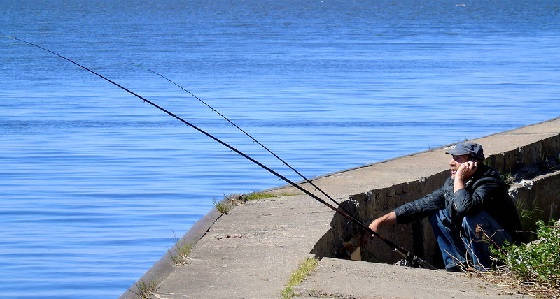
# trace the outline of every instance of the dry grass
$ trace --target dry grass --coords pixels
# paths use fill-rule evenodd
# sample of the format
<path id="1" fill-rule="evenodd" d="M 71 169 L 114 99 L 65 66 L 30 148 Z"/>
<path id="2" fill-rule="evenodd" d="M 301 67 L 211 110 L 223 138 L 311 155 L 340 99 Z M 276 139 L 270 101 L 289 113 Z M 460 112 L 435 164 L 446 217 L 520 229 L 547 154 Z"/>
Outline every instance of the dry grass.
<path id="1" fill-rule="evenodd" d="M 158 290 L 158 283 L 155 281 L 150 281 L 146 282 L 142 280 L 141 280 L 136 283 L 136 287 L 138 291 L 134 293 L 139 297 L 137 298 L 146 299 L 155 298 Z"/>
<path id="2" fill-rule="evenodd" d="M 538 298 L 560 298 L 560 288 L 544 283 L 539 283 L 532 281 L 524 281 L 520 279 L 505 266 L 501 266 L 494 270 L 484 272 L 471 269 L 465 273 L 470 277 L 475 277 L 494 284 L 500 287 L 506 288 L 515 293 L 527 295 Z"/>
<path id="3" fill-rule="evenodd" d="M 498 246 L 494 243 L 490 248 L 494 261 L 500 265 L 489 271 L 477 271 L 471 268 L 466 269 L 469 275 L 478 277 L 502 287 L 506 287 L 515 292 L 539 298 L 560 298 L 560 267 L 559 263 L 560 257 L 560 222 L 555 223 L 551 221 L 550 225 L 545 225 L 544 221 L 537 221 L 535 225 L 537 229 L 536 230 L 537 239 L 529 243 L 515 244 L 506 244 L 502 246 Z M 492 240 L 487 236 L 484 232 L 484 237 L 488 240 Z"/>
<path id="4" fill-rule="evenodd" d="M 176 241 L 178 242 L 175 245 L 175 249 L 173 254 L 171 254 L 170 258 L 174 265 L 178 266 L 187 264 L 189 261 L 189 256 L 192 248 L 192 244 L 184 244 L 180 245 L 180 241 Z"/>

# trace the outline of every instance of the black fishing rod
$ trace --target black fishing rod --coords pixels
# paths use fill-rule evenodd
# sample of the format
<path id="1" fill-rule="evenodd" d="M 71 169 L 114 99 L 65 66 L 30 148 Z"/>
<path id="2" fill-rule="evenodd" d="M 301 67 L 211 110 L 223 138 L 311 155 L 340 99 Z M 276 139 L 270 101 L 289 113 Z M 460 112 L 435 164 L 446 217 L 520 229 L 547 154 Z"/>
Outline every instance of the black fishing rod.
<path id="1" fill-rule="evenodd" d="M 343 210 L 328 203 L 300 186 L 294 182 L 246 154 L 229 144 L 221 140 L 204 130 L 162 107 L 106 77 L 94 71 L 89 68 L 78 63 L 73 60 L 39 45 L 28 41 L 11 36 L 10 38 L 42 50 L 69 62 L 90 73 L 95 75 L 104 80 L 117 87 L 138 98 L 144 102 L 150 105 L 183 123 L 238 154 L 274 175 L 283 180 L 302 192 L 328 207 L 334 211 L 349 219 L 358 225 L 372 236 L 375 236 L 405 258 L 409 262 L 413 265 L 419 265 L 424 268 L 435 269 L 435 267 L 418 257 L 414 255 L 409 251 L 384 238 L 379 234 L 371 229 L 365 224 L 358 219 Z"/>
<path id="2" fill-rule="evenodd" d="M 176 86 L 206 106 L 229 123 L 240 131 L 254 142 L 260 146 L 293 171 L 297 174 L 317 190 L 338 206 L 341 204 L 316 185 L 309 179 L 285 161 L 263 144 L 243 129 L 236 124 L 230 119 L 217 110 L 206 102 L 179 84 L 160 73 L 150 69 L 147 70 L 157 75 Z"/>

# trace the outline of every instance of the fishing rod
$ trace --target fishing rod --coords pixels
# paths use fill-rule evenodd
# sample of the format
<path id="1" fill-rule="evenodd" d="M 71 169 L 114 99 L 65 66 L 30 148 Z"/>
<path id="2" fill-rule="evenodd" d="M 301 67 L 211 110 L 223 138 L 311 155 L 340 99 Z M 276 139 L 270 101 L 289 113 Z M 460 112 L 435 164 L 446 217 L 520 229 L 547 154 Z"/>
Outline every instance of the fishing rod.
<path id="1" fill-rule="evenodd" d="M 37 44 L 20 39 L 14 36 L 10 36 L 10 38 L 15 40 L 37 48 L 67 61 L 123 90 L 132 95 L 138 98 L 144 102 L 165 113 L 171 117 L 192 128 L 206 136 L 238 154 L 274 175 L 288 183 L 297 189 L 350 220 L 357 224 L 363 229 L 370 234 L 371 237 L 376 237 L 402 256 L 413 265 L 419 265 L 425 268 L 435 269 L 435 267 L 415 255 L 409 251 L 387 239 L 386 239 L 363 223 L 358 219 L 341 209 L 330 204 L 289 179 L 229 144 L 223 141 L 204 130 L 166 109 L 123 86 L 110 79 L 71 59 Z"/>
<path id="2" fill-rule="evenodd" d="M 230 119 L 217 110 L 206 102 L 179 84 L 160 73 L 150 69 L 147 70 L 157 75 L 176 86 L 206 106 L 229 123 L 240 131 L 272 155 L 286 166 L 296 173 L 308 183 L 334 203 L 338 206 L 341 204 L 334 199 L 305 176 L 272 151 L 266 146 L 260 142 L 255 138 L 243 129 L 236 124 Z"/>

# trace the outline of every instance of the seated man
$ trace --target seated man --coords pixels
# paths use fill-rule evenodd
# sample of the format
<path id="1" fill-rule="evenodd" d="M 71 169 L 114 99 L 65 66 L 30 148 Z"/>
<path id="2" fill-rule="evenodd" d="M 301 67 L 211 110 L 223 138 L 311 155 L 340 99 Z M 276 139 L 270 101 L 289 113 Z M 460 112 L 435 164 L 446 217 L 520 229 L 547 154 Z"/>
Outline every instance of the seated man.
<path id="1" fill-rule="evenodd" d="M 482 270 L 490 266 L 489 245 L 490 241 L 500 246 L 505 241 L 512 241 L 512 235 L 519 227 L 519 220 L 515 206 L 507 192 L 508 186 L 501 180 L 498 172 L 482 163 L 484 156 L 482 146 L 475 143 L 465 142 L 458 144 L 446 153 L 451 154 L 452 158 L 449 163 L 450 169 L 450 176 L 441 188 L 426 196 L 415 201 L 407 203 L 398 207 L 394 210 L 372 221 L 370 228 L 377 232 L 380 226 L 398 223 L 407 223 L 415 219 L 427 216 L 432 226 L 436 240 L 440 248 L 445 268 L 449 271 L 459 271 L 467 263 L 466 256 L 476 268 Z"/>

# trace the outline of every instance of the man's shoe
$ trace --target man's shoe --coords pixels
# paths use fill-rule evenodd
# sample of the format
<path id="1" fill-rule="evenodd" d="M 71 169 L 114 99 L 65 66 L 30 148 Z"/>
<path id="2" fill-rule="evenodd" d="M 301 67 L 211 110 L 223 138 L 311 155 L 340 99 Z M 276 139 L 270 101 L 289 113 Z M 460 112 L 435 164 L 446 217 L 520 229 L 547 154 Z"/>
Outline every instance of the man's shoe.
<path id="1" fill-rule="evenodd" d="M 455 266 L 447 267 L 446 266 L 446 271 L 449 272 L 460 272 L 464 271 L 461 269 L 463 269 L 462 265 L 453 265 Z"/>

